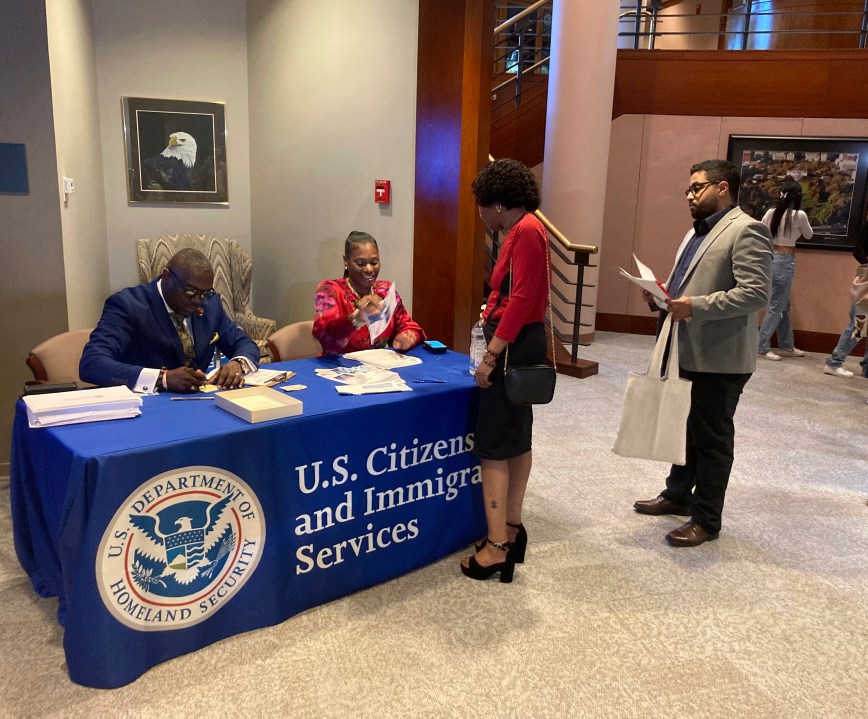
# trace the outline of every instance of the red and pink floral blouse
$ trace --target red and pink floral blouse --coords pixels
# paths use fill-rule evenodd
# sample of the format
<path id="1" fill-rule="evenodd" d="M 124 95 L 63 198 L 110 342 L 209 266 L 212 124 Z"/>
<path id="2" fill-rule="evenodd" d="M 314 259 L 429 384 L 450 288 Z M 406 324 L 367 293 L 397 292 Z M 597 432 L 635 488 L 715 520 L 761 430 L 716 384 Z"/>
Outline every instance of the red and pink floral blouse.
<path id="1" fill-rule="evenodd" d="M 325 355 L 339 354 L 373 348 L 387 347 L 398 334 L 405 333 L 415 336 L 414 346 L 426 338 L 420 325 L 413 321 L 398 294 L 396 310 L 386 330 L 371 342 L 370 333 L 367 325 L 357 328 L 350 318 L 356 309 L 359 297 L 345 278 L 331 280 L 325 280 L 320 283 L 315 294 L 315 313 L 313 335 L 319 340 Z M 384 298 L 391 287 L 391 282 L 378 280 L 373 283 L 371 292 Z"/>

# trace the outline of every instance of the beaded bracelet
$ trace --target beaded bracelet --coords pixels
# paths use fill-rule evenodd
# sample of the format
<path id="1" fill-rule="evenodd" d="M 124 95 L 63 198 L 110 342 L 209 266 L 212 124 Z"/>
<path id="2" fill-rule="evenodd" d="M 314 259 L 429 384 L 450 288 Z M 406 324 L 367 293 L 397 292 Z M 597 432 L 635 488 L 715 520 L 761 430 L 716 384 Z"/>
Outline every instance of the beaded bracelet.
<path id="1" fill-rule="evenodd" d="M 496 353 L 486 347 L 484 353 L 487 357 L 488 354 L 496 360 L 500 353 Z"/>
<path id="2" fill-rule="evenodd" d="M 484 356 L 482 360 L 482 363 L 492 368 L 496 368 L 496 362 L 492 362 L 487 360 L 485 356 Z"/>

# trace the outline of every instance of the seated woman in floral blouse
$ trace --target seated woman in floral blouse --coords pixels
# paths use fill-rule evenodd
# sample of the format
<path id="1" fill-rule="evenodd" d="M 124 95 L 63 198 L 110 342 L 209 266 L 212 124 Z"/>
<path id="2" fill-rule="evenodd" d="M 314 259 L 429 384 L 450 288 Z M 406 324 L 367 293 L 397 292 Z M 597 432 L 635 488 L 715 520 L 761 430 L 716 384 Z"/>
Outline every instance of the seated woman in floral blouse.
<path id="1" fill-rule="evenodd" d="M 381 304 L 391 286 L 390 282 L 377 280 L 380 266 L 377 241 L 365 232 L 352 231 L 345 241 L 344 278 L 322 281 L 316 290 L 313 334 L 319 341 L 326 355 L 344 353 L 391 345 L 398 351 L 408 351 L 426 338 L 423 330 L 410 316 L 398 295 L 394 314 L 384 331 L 372 341 L 365 314 L 374 317 L 379 313 Z"/>

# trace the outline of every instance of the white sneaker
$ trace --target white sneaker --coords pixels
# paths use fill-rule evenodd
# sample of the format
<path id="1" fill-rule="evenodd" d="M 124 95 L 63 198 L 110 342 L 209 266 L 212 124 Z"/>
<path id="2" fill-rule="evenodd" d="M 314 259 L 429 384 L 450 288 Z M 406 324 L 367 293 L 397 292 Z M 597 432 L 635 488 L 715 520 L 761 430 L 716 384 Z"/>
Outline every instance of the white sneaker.
<path id="1" fill-rule="evenodd" d="M 778 348 L 777 352 L 780 356 L 789 357 L 805 357 L 805 352 L 797 348 L 785 349 Z"/>
<path id="2" fill-rule="evenodd" d="M 781 356 L 770 351 L 764 354 L 758 354 L 758 357 L 768 360 L 775 361 L 781 361 Z"/>
<path id="3" fill-rule="evenodd" d="M 824 365 L 824 369 L 823 370 L 824 374 L 846 378 L 850 378 L 854 376 L 854 373 L 839 366 L 834 368 L 828 365 Z"/>

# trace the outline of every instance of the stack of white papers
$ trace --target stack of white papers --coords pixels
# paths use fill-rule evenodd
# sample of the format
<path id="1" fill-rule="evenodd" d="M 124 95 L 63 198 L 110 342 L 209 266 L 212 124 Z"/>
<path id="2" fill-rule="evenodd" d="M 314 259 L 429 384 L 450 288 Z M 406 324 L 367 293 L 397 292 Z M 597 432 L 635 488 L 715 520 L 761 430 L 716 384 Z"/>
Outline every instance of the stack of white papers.
<path id="1" fill-rule="evenodd" d="M 390 349 L 369 349 L 348 353 L 344 355 L 347 359 L 356 360 L 364 364 L 385 369 L 392 369 L 410 366 L 422 363 L 422 360 L 416 357 L 405 355 Z"/>
<path id="2" fill-rule="evenodd" d="M 141 414 L 142 398 L 125 386 L 101 388 L 28 396 L 23 398 L 27 409 L 29 427 L 34 428 L 135 417 Z"/>

